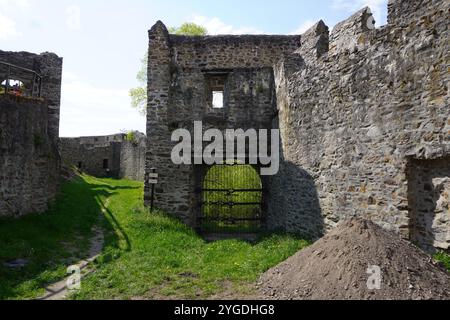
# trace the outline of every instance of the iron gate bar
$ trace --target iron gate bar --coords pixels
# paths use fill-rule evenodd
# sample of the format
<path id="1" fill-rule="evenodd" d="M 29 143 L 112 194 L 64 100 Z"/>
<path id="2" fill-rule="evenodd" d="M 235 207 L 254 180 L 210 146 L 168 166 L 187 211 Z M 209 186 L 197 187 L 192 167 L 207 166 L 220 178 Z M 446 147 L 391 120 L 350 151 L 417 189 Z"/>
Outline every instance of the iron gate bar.
<path id="1" fill-rule="evenodd" d="M 225 206 L 229 207 L 238 206 L 247 206 L 245 205 L 254 206 L 262 204 L 259 202 L 247 202 L 243 203 L 229 202 L 203 202 L 204 205 L 217 206 Z"/>
<path id="2" fill-rule="evenodd" d="M 202 212 L 197 218 L 200 224 L 199 227 L 201 232 L 210 233 L 229 233 L 234 234 L 247 233 L 258 233 L 262 229 L 265 220 L 263 216 L 262 199 L 265 190 L 262 184 L 261 178 L 256 170 L 253 166 L 239 163 L 225 163 L 210 167 L 203 181 L 203 185 L 199 190 L 202 194 L 202 198 L 199 202 Z"/>
<path id="3" fill-rule="evenodd" d="M 207 192 L 230 192 L 234 193 L 239 192 L 260 192 L 265 191 L 262 189 L 202 189 L 202 191 Z"/>
<path id="4" fill-rule="evenodd" d="M 261 218 L 220 218 L 212 217 L 210 218 L 200 217 L 199 220 L 216 221 L 222 222 L 229 221 L 231 222 L 236 221 L 256 221 L 260 222 L 261 220 Z"/>

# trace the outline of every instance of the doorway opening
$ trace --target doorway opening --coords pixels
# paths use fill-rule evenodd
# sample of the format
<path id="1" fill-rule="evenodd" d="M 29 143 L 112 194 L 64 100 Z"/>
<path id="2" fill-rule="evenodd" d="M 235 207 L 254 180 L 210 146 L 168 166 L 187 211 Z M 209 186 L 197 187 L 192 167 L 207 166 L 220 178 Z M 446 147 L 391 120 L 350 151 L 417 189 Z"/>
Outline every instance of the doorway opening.
<path id="1" fill-rule="evenodd" d="M 252 234 L 260 232 L 262 230 L 264 219 L 262 210 L 263 196 L 263 187 L 261 178 L 255 168 L 250 165 L 243 165 L 236 163 L 231 164 L 215 165 L 208 169 L 203 181 L 202 190 L 202 199 L 201 214 L 198 222 L 201 233 L 228 234 Z"/>

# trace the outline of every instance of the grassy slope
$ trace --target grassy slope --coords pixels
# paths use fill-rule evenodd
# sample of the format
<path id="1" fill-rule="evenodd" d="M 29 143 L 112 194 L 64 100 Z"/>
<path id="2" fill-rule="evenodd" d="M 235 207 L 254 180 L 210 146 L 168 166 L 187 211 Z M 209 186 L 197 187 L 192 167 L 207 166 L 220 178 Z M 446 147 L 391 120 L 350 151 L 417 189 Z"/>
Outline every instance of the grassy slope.
<path id="1" fill-rule="evenodd" d="M 246 288 L 246 284 L 256 281 L 260 274 L 282 261 L 308 244 L 291 236 L 270 236 L 253 245 L 242 241 L 222 241 L 208 244 L 190 229 L 177 221 L 161 214 L 151 214 L 142 207 L 142 189 L 122 189 L 120 193 L 112 198 L 109 204 L 108 224 L 114 226 L 115 231 L 108 236 L 104 255 L 99 260 L 96 273 L 82 282 L 82 291 L 73 298 L 80 299 L 117 299 L 173 297 L 182 298 L 207 298 L 223 290 L 225 285 L 231 285 L 238 291 Z"/>
<path id="2" fill-rule="evenodd" d="M 16 220 L 0 220 L 0 299 L 18 299 L 33 298 L 42 293 L 44 285 L 60 280 L 65 274 L 67 266 L 87 253 L 92 226 L 98 222 L 98 218 L 101 211 L 101 203 L 111 194 L 102 182 L 88 177 L 84 177 L 63 185 L 62 190 L 57 202 L 47 213 L 40 215 L 32 215 Z M 12 270 L 4 267 L 4 263 L 16 259 L 26 259 L 29 263 L 23 270 Z"/>
<path id="3" fill-rule="evenodd" d="M 275 265 L 305 246 L 305 242 L 290 236 L 270 236 L 253 245 L 240 241 L 224 241 L 208 244 L 191 230 L 177 221 L 161 214 L 151 215 L 142 206 L 143 190 L 142 184 L 137 182 L 100 179 L 85 176 L 64 186 L 57 202 L 46 214 L 30 216 L 16 220 L 0 220 L 0 299 L 25 299 L 34 298 L 42 294 L 44 286 L 60 280 L 64 277 L 67 266 L 85 257 L 89 246 L 93 226 L 101 222 L 105 231 L 106 243 L 103 253 L 96 265 L 97 272 L 82 282 L 82 291 L 73 298 L 82 299 L 98 299 L 158 298 L 165 297 L 206 298 L 231 286 L 237 290 L 245 288 L 245 284 L 255 281 L 262 272 Z M 30 262 L 26 268 L 14 271 L 3 266 L 4 262 L 16 259 L 26 259 Z M 104 218 L 99 220 L 101 211 Z"/>
<path id="4" fill-rule="evenodd" d="M 150 215 L 142 206 L 142 184 L 137 182 L 96 179 L 86 176 L 76 181 L 65 185 L 57 203 L 47 214 L 34 215 L 17 220 L 0 220 L 0 299 L 20 299 L 33 298 L 42 293 L 42 287 L 63 278 L 67 266 L 87 253 L 92 226 L 99 222 L 99 213 L 104 209 L 104 219 L 100 220 L 106 234 L 106 246 L 96 265 L 97 272 L 82 282 L 82 290 L 72 298 L 78 299 L 115 299 L 175 297 L 180 298 L 207 298 L 231 287 L 235 291 L 246 290 L 247 284 L 255 281 L 262 272 L 277 264 L 308 244 L 304 241 L 288 235 L 273 235 L 262 239 L 254 245 L 240 241 L 222 241 L 208 244 L 188 228 L 175 220 L 160 214 Z M 22 271 L 12 271 L 3 267 L 3 262 L 18 258 L 28 259 L 31 263 Z M 450 268 L 449 255 L 441 254 L 436 257 Z"/>

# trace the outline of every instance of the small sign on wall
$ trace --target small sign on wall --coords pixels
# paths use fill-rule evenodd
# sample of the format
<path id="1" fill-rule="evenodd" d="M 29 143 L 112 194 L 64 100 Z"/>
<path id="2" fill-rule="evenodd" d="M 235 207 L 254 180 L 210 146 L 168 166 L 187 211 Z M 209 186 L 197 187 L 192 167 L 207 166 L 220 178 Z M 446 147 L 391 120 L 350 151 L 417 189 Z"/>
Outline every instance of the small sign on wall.
<path id="1" fill-rule="evenodd" d="M 158 179 L 159 175 L 156 173 L 149 173 L 148 176 L 148 181 L 147 179 L 148 184 L 158 184 Z"/>
<path id="2" fill-rule="evenodd" d="M 146 174 L 146 184 L 151 185 L 151 197 L 150 212 L 153 212 L 154 208 L 155 197 L 155 193 L 156 185 L 158 184 L 158 180 L 159 176 L 155 167 L 150 169 L 151 172 Z"/>

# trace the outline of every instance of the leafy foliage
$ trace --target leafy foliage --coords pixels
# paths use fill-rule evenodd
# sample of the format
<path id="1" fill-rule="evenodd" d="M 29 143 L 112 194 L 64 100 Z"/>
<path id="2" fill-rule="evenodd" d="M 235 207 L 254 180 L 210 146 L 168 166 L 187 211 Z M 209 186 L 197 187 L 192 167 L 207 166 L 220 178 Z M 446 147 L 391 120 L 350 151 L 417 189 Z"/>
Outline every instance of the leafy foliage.
<path id="1" fill-rule="evenodd" d="M 137 134 L 135 131 L 128 131 L 130 132 L 126 132 L 126 135 L 125 140 L 134 144 L 136 144 L 138 143 L 138 139 Z"/>
<path id="2" fill-rule="evenodd" d="M 130 89 L 130 90 L 129 94 L 132 100 L 131 103 L 133 108 L 134 108 L 138 109 L 140 113 L 144 116 L 146 115 L 147 100 L 147 96 L 146 87 L 138 87 Z"/>
<path id="3" fill-rule="evenodd" d="M 139 110 L 141 114 L 145 116 L 147 111 L 147 77 L 148 55 L 147 51 L 141 62 L 141 68 L 138 73 L 136 77 L 139 83 L 139 87 L 133 88 L 130 90 L 129 94 L 131 98 L 131 103 L 132 107 Z M 177 28 L 170 28 L 169 32 L 173 34 L 179 35 L 198 36 L 207 35 L 207 30 L 202 26 L 198 25 L 194 23 L 185 23 Z"/>
<path id="4" fill-rule="evenodd" d="M 443 252 L 439 252 L 434 256 L 435 260 L 439 261 L 440 262 L 450 271 L 450 254 Z"/>
<path id="5" fill-rule="evenodd" d="M 173 27 L 168 29 L 171 34 L 181 35 L 198 36 L 202 36 L 207 35 L 208 32 L 206 28 L 202 26 L 198 25 L 194 23 L 185 23 L 180 26 L 181 27 L 175 28 Z"/>

